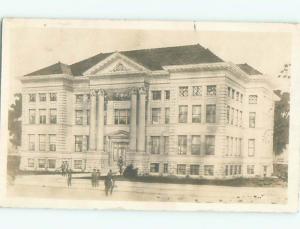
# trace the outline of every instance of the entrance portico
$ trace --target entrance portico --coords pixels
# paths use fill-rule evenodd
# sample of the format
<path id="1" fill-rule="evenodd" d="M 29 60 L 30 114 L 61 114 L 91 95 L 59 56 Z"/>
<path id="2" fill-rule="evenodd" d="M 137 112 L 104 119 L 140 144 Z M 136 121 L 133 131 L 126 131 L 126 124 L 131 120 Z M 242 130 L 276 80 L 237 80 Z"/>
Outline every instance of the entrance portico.
<path id="1" fill-rule="evenodd" d="M 114 166 L 117 162 L 119 156 L 122 156 L 123 160 L 126 161 L 126 154 L 127 152 L 133 155 L 143 153 L 145 152 L 145 135 L 146 99 L 146 87 L 141 87 L 137 86 L 137 87 L 114 89 L 103 89 L 106 87 L 91 90 L 90 125 L 90 136 L 89 141 L 90 147 L 90 151 L 98 155 L 104 164 L 108 164 L 108 166 Z M 120 111 L 128 111 L 128 120 L 118 119 L 115 112 Z M 107 116 L 108 112 L 110 115 L 114 114 L 113 118 Z"/>

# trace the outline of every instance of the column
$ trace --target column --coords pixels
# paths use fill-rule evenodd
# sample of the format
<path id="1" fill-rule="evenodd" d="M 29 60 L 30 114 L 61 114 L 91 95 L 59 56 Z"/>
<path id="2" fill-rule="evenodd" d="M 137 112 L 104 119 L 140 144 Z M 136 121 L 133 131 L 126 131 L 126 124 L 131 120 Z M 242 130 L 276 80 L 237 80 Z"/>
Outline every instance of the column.
<path id="1" fill-rule="evenodd" d="M 104 90 L 100 89 L 98 93 L 98 109 L 97 126 L 97 150 L 100 151 L 104 151 Z"/>
<path id="2" fill-rule="evenodd" d="M 138 109 L 139 107 L 138 119 L 138 123 L 139 123 L 137 131 L 138 131 L 137 136 L 138 136 L 137 145 L 137 151 L 140 152 L 145 152 L 145 119 L 146 105 L 145 103 L 146 91 L 144 87 L 140 88 L 139 89 L 139 104 Z"/>
<path id="3" fill-rule="evenodd" d="M 97 92 L 96 90 L 92 90 L 91 93 L 91 98 L 90 115 L 89 136 L 89 149 L 93 151 L 97 150 L 96 149 L 96 100 Z"/>
<path id="4" fill-rule="evenodd" d="M 129 150 L 132 151 L 136 151 L 136 141 L 137 143 L 136 135 L 137 137 L 136 130 L 137 129 L 136 122 L 137 104 L 137 92 L 136 88 L 133 88 L 131 92 L 131 104 L 130 121 L 130 139 Z"/>

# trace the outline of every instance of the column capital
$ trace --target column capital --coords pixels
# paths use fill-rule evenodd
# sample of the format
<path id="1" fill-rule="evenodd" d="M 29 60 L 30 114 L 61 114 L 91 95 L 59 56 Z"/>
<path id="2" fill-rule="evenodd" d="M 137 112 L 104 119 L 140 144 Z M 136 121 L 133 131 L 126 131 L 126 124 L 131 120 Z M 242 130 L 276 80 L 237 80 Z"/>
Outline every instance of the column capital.
<path id="1" fill-rule="evenodd" d="M 105 90 L 103 89 L 99 89 L 98 92 L 99 97 L 100 96 L 104 96 L 105 94 Z"/>
<path id="2" fill-rule="evenodd" d="M 134 87 L 132 88 L 130 88 L 129 94 L 132 95 L 137 95 L 138 89 L 139 88 Z"/>
<path id="3" fill-rule="evenodd" d="M 93 97 L 97 95 L 98 94 L 98 90 L 94 89 L 93 88 L 90 92 L 90 95 Z"/>
<path id="4" fill-rule="evenodd" d="M 140 87 L 139 89 L 138 87 L 139 94 L 142 95 L 146 95 L 147 91 L 147 88 L 145 87 Z"/>

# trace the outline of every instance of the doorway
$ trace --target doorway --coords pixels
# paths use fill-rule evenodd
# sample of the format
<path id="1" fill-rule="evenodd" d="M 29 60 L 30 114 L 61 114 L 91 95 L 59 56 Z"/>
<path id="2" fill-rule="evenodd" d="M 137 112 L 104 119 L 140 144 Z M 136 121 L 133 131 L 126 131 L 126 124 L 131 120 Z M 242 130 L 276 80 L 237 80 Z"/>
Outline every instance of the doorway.
<path id="1" fill-rule="evenodd" d="M 128 142 L 113 142 L 112 144 L 113 160 L 114 161 L 118 161 L 118 160 L 121 155 L 124 161 L 126 158 L 126 154 L 128 150 Z"/>

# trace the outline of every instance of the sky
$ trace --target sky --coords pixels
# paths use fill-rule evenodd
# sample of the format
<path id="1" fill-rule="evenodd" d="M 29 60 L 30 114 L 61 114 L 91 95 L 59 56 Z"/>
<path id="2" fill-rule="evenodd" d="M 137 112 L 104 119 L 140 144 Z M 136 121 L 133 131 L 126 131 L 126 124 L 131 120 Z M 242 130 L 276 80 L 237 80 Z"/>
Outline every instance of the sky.
<path id="1" fill-rule="evenodd" d="M 119 29 L 71 28 L 66 28 L 41 26 L 37 27 L 24 26 L 22 27 L 14 27 L 9 29 L 8 57 L 3 58 L 9 58 L 9 77 L 12 81 L 10 88 L 11 93 L 19 92 L 20 87 L 19 77 L 31 72 L 58 62 L 59 61 L 68 65 L 102 52 L 107 52 L 127 50 L 196 44 L 198 43 L 204 47 L 209 49 L 225 61 L 229 61 L 235 63 L 247 63 L 253 66 L 253 67 L 275 79 L 282 69 L 284 65 L 291 62 L 291 34 L 286 32 L 279 32 L 274 31 L 270 32 L 238 32 L 234 31 L 230 32 L 222 31 L 179 30 Z"/>

